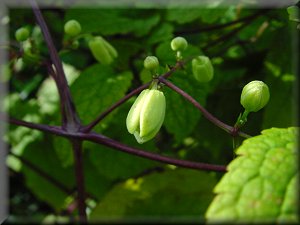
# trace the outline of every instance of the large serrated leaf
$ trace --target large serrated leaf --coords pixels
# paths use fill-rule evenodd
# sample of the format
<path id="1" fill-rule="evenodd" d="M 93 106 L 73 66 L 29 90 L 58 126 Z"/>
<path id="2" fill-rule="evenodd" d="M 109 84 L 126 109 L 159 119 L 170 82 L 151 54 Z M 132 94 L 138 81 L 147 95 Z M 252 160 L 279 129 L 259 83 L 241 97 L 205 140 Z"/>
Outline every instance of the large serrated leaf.
<path id="1" fill-rule="evenodd" d="M 130 179 L 115 186 L 96 207 L 93 211 L 90 218 L 93 221 L 100 221 L 104 219 L 114 220 L 123 219 L 140 219 L 145 220 L 158 218 L 163 221 L 174 221 L 179 219 L 183 219 L 197 221 L 202 217 L 212 197 L 211 189 L 216 182 L 215 177 L 211 174 L 200 171 L 189 170 L 185 169 L 178 169 L 174 170 L 167 170 L 161 173 L 155 173 L 136 179 Z"/>
<path id="2" fill-rule="evenodd" d="M 206 212 L 206 216 L 209 221 L 214 222 L 218 221 L 235 222 L 297 222 L 297 189 L 296 182 L 299 176 L 297 166 L 296 139 L 298 128 L 288 128 L 284 129 L 276 128 L 272 128 L 267 130 L 262 131 L 262 135 L 247 139 L 243 143 L 237 150 L 238 157 L 231 162 L 228 167 L 228 171 L 217 185 L 214 190 L 217 195 Z"/>

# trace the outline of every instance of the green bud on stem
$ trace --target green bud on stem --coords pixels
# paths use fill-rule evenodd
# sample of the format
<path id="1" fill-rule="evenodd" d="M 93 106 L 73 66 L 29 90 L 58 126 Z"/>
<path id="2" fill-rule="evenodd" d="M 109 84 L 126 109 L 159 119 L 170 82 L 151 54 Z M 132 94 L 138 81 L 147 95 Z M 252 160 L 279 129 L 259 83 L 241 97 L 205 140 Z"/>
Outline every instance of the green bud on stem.
<path id="1" fill-rule="evenodd" d="M 198 56 L 192 60 L 192 68 L 193 74 L 196 80 L 200 82 L 206 82 L 210 81 L 213 77 L 214 73 L 214 70 L 210 60 L 207 56 Z"/>
<path id="2" fill-rule="evenodd" d="M 174 37 L 176 38 L 172 39 L 171 44 L 171 49 L 174 51 L 183 51 L 187 48 L 188 44 L 188 43 L 185 38 L 181 37 Z"/>
<path id="3" fill-rule="evenodd" d="M 90 40 L 88 44 L 91 51 L 96 60 L 105 65 L 111 64 L 118 55 L 118 54 L 114 47 L 103 38 L 101 36 L 97 36 Z"/>
<path id="4" fill-rule="evenodd" d="M 137 141 L 137 142 L 141 144 L 150 140 L 155 137 L 162 125 L 164 120 L 165 115 L 166 103 L 164 94 L 160 91 L 155 89 L 147 89 L 142 91 L 132 106 L 129 112 L 126 120 L 126 124 L 128 132 L 134 135 Z"/>
<path id="5" fill-rule="evenodd" d="M 243 107 L 249 112 L 256 112 L 263 108 L 268 102 L 270 97 L 269 88 L 264 82 L 256 80 L 250 82 L 246 85 L 244 87 L 241 94 L 241 98 L 240 101 Z"/>
<path id="6" fill-rule="evenodd" d="M 80 34 L 81 30 L 81 26 L 79 22 L 75 20 L 69 20 L 69 21 L 65 23 L 64 28 L 65 33 L 71 36 L 71 37 L 78 36 L 76 35 Z"/>
<path id="7" fill-rule="evenodd" d="M 144 67 L 149 70 L 152 71 L 156 70 L 159 66 L 159 62 L 157 58 L 158 57 L 152 56 L 147 56 L 144 61 Z"/>
<path id="8" fill-rule="evenodd" d="M 27 40 L 30 34 L 28 29 L 24 27 L 19 28 L 17 31 L 16 29 L 15 36 L 16 40 L 20 42 Z"/>

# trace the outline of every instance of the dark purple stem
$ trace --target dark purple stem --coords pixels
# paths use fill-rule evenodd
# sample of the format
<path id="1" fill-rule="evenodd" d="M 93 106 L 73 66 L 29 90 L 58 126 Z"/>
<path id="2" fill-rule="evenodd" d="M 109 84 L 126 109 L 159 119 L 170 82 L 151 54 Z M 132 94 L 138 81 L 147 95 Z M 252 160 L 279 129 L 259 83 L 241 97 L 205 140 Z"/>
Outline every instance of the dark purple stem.
<path id="1" fill-rule="evenodd" d="M 149 152 L 139 149 L 127 146 L 121 143 L 111 139 L 105 136 L 95 133 L 84 133 L 80 132 L 72 133 L 66 131 L 59 127 L 37 124 L 36 124 L 19 120 L 10 118 L 8 121 L 9 123 L 30 128 L 35 129 L 42 131 L 69 138 L 70 139 L 78 138 L 82 141 L 87 140 L 96 143 L 105 145 L 120 151 L 127 152 L 125 153 L 136 155 L 140 157 L 147 158 L 152 160 L 174 165 L 182 167 L 194 169 L 199 170 L 206 170 L 222 172 L 226 172 L 226 166 L 210 164 L 195 162 L 184 160 L 176 159 L 169 157 L 160 155 L 155 153 Z"/>
<path id="2" fill-rule="evenodd" d="M 226 172 L 226 166 L 218 165 L 203 163 L 189 161 L 185 160 L 175 159 L 170 157 L 164 156 L 151 152 L 146 151 L 128 146 L 107 137 L 94 133 L 90 133 L 88 134 L 84 134 L 79 136 L 85 140 L 89 140 L 96 143 L 103 144 L 110 147 L 115 149 L 121 151 L 141 157 L 173 165 L 192 169 L 203 170 L 221 172 Z"/>
<path id="3" fill-rule="evenodd" d="M 77 115 L 75 107 L 73 103 L 68 85 L 63 68 L 62 63 L 59 57 L 48 28 L 39 8 L 35 0 L 30 0 L 31 5 L 37 21 L 41 29 L 47 45 L 49 52 L 51 60 L 55 68 L 54 73 L 55 71 L 56 77 L 56 82 L 58 89 L 60 97 L 61 102 L 62 120 L 62 125 L 64 129 L 70 129 L 72 130 L 80 128 L 80 121 Z"/>
<path id="4" fill-rule="evenodd" d="M 78 208 L 80 220 L 81 223 L 87 223 L 86 206 L 85 200 L 86 196 L 85 190 L 85 186 L 83 170 L 83 165 L 82 146 L 82 142 L 81 140 L 71 139 L 71 142 L 73 147 L 75 166 L 75 173 L 77 188 L 77 194 L 78 194 L 77 198 L 78 204 Z"/>
<path id="5" fill-rule="evenodd" d="M 194 105 L 195 107 L 201 111 L 204 117 L 214 124 L 227 132 L 233 136 L 238 135 L 239 135 L 246 138 L 252 137 L 251 136 L 242 132 L 238 132 L 235 128 L 224 123 L 215 117 L 210 113 L 199 103 L 192 97 L 181 89 L 179 88 L 175 85 L 167 80 L 163 77 L 158 77 L 159 81 L 163 83 L 167 86 L 181 95 Z"/>

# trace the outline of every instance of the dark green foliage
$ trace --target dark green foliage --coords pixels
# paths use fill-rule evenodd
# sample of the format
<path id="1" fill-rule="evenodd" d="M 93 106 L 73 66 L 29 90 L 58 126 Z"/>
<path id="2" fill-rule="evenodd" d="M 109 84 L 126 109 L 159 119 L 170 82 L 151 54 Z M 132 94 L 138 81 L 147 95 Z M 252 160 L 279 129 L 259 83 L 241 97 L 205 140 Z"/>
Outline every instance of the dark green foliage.
<path id="1" fill-rule="evenodd" d="M 266 10 L 235 6 L 221 7 L 209 4 L 209 7 L 182 7 L 148 8 L 141 2 L 137 4 L 141 7 L 117 8 L 102 7 L 84 8 L 48 9 L 44 11 L 46 21 L 62 60 L 72 96 L 82 124 L 87 125 L 108 108 L 132 90 L 144 83 L 151 81 L 151 74 L 144 70 L 143 61 L 147 56 L 152 55 L 158 58 L 160 66 L 158 70 L 161 76 L 176 64 L 176 56 L 170 45 L 170 41 L 177 36 L 183 36 L 188 42 L 188 47 L 182 53 L 183 59 L 204 55 L 210 57 L 214 70 L 214 77 L 209 83 L 199 83 L 193 76 L 190 62 L 170 76 L 169 80 L 190 95 L 211 113 L 226 124 L 234 125 L 238 116 L 244 110 L 240 104 L 240 96 L 243 86 L 253 80 L 263 80 L 270 88 L 270 100 L 265 108 L 256 113 L 251 113 L 242 131 L 254 136 L 259 135 L 262 130 L 277 127 L 285 128 L 296 126 L 295 109 L 295 91 L 296 77 L 293 68 L 295 63 L 292 44 L 294 28 L 285 8 Z M 83 142 L 83 156 L 88 212 L 92 221 L 111 219 L 118 220 L 149 218 L 174 221 L 188 219 L 204 221 L 205 213 L 214 196 L 213 190 L 223 174 L 178 168 L 118 151 L 99 144 Z M 7 164 L 13 174 L 17 173 L 22 175 L 24 188 L 33 194 L 36 205 L 46 204 L 45 210 L 32 213 L 33 220 L 54 222 L 59 221 L 70 222 L 72 217 L 77 214 L 76 210 L 70 210 L 76 198 L 76 187 L 74 173 L 74 159 L 70 142 L 63 138 L 22 127 L 10 126 L 4 138 L 9 144 L 9 151 L 15 155 L 8 155 Z M 166 115 L 162 128 L 156 137 L 143 145 L 137 144 L 135 138 L 127 132 L 125 121 L 128 112 L 136 97 L 133 97 L 105 118 L 93 130 L 132 147 L 172 157 L 199 162 L 227 165 L 236 157 L 231 136 L 204 118 L 200 111 L 176 92 L 164 86 L 162 89 L 166 98 Z M 24 25 L 30 29 L 33 43 L 40 57 L 36 63 L 17 62 L 17 55 L 23 57 L 17 48 L 10 49 L 11 57 L 8 67 L 9 92 L 6 97 L 4 106 L 12 117 L 32 122 L 61 126 L 59 98 L 53 79 L 48 77 L 48 71 L 42 61 L 49 58 L 49 51 L 35 23 L 33 13 L 27 9 L 10 9 L 10 40 L 15 40 L 14 31 Z M 111 65 L 102 65 L 94 59 L 87 43 L 91 38 L 100 35 L 118 51 L 118 56 Z M 64 36 L 64 23 L 69 20 L 77 20 L 81 26 L 81 33 L 76 37 L 79 45 L 76 50 L 70 48 L 71 43 Z M 257 17 L 221 28 L 204 29 L 222 24 L 257 13 L 262 12 Z M 16 217 L 28 216 L 20 203 L 11 200 L 12 214 Z M 20 159 L 25 159 L 59 183 L 55 184 Z M 289 184 L 286 195 L 293 196 L 294 190 Z M 20 192 L 11 193 L 11 198 L 17 198 Z M 241 25 L 245 27 L 228 36 Z M 236 207 L 233 202 L 226 212 L 230 213 L 231 207 Z M 263 135 L 255 138 L 263 137 L 271 131 L 266 131 Z M 211 220 L 214 213 L 207 214 Z M 241 143 L 243 138 L 234 140 Z M 54 210 L 49 215 L 49 208 Z"/>

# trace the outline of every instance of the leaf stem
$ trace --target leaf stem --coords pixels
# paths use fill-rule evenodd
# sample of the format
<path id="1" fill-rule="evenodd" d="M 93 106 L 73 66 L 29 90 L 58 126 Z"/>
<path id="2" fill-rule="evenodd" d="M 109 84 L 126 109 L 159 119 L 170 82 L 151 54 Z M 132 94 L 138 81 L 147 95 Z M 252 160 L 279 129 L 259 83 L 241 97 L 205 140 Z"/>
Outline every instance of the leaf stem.
<path id="1" fill-rule="evenodd" d="M 199 103 L 192 97 L 181 89 L 163 77 L 158 77 L 159 80 L 167 86 L 181 95 L 194 105 L 195 107 L 201 111 L 204 117 L 214 124 L 233 136 L 235 135 L 239 135 L 243 137 L 248 138 L 251 136 L 249 135 L 238 131 L 233 127 L 224 123 L 218 119 L 210 113 Z"/>
<path id="2" fill-rule="evenodd" d="M 77 199 L 78 203 L 79 219 L 81 223 L 87 223 L 86 205 L 85 200 L 86 199 L 85 186 L 83 169 L 83 165 L 82 146 L 82 141 L 80 140 L 75 139 L 71 139 L 71 143 L 72 143 L 74 157 L 75 167 L 75 173 L 77 188 Z"/>
<path id="3" fill-rule="evenodd" d="M 80 128 L 80 121 L 76 111 L 75 106 L 72 99 L 68 85 L 61 61 L 58 55 L 58 53 L 55 47 L 51 36 L 49 30 L 40 10 L 35 0 L 30 0 L 31 6 L 36 18 L 36 20 L 40 27 L 46 42 L 49 52 L 51 60 L 55 68 L 54 72 L 56 76 L 56 84 L 57 84 L 61 102 L 62 120 L 62 125 L 64 129 L 69 129 L 74 130 Z"/>
<path id="4" fill-rule="evenodd" d="M 151 160 L 157 161 L 182 167 L 199 170 L 215 171 L 220 172 L 226 172 L 226 166 L 195 162 L 184 160 L 176 159 L 158 154 L 127 146 L 121 143 L 111 139 L 103 135 L 93 132 L 87 133 L 79 132 L 72 132 L 66 131 L 60 127 L 37 124 L 11 118 L 7 122 L 17 125 L 39 130 L 51 133 L 57 135 L 69 138 L 79 138 L 81 142 L 85 140 L 89 141 L 107 146 L 120 151 L 127 152 L 125 153 L 136 155 L 140 157 L 147 158 Z"/>
<path id="5" fill-rule="evenodd" d="M 220 172 L 226 172 L 226 167 L 227 166 L 204 163 L 190 161 L 177 159 L 165 156 L 151 152 L 131 147 L 121 143 L 102 135 L 92 132 L 93 133 L 79 135 L 81 138 L 97 143 L 103 144 L 117 150 L 121 151 L 141 157 L 173 165 L 192 169 L 201 170 L 213 171 Z"/>

